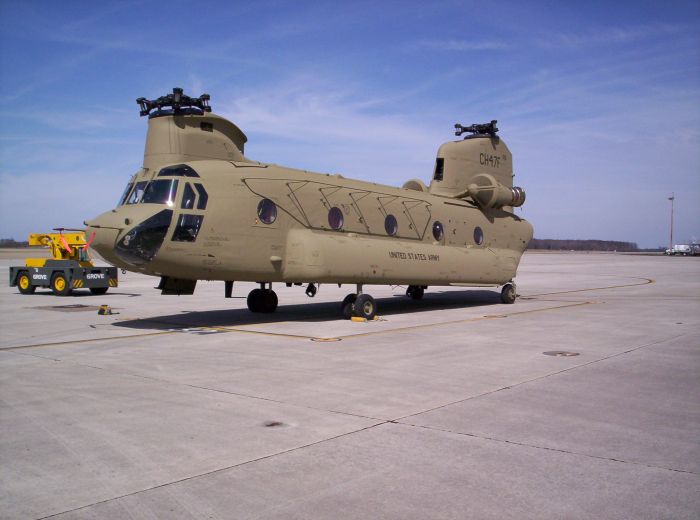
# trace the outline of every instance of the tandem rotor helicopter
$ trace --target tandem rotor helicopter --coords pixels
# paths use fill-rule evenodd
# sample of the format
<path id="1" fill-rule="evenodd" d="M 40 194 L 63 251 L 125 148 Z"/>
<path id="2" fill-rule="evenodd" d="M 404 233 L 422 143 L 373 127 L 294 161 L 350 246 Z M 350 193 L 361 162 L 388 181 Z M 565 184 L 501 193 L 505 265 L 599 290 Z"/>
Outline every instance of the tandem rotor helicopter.
<path id="1" fill-rule="evenodd" d="M 514 279 L 520 259 L 534 233 L 531 225 L 512 211 L 525 202 L 525 190 L 513 186 L 512 154 L 497 134 L 496 121 L 468 126 L 455 125 L 457 135 L 465 138 L 440 145 L 430 185 L 411 179 L 400 188 L 258 162 L 244 156 L 245 135 L 234 123 L 212 113 L 207 94 L 192 98 L 176 87 L 172 93 L 154 100 L 139 98 L 140 116 L 149 116 L 143 167 L 132 176 L 116 208 L 86 222 L 87 234 L 96 233 L 92 245 L 106 260 L 120 268 L 160 277 L 161 294 L 192 295 L 198 280 L 224 280 L 224 297 L 231 297 L 234 281 L 253 281 L 261 285 L 248 294 L 247 305 L 251 312 L 273 312 L 279 303 L 271 284 L 306 285 L 306 295 L 314 296 L 319 283 L 353 284 L 356 290 L 346 296 L 340 307 L 344 317 L 374 318 L 378 307 L 372 296 L 362 291 L 365 284 L 408 285 L 407 296 L 419 300 L 429 286 L 502 287 L 501 302 L 514 303 L 517 294 Z"/>

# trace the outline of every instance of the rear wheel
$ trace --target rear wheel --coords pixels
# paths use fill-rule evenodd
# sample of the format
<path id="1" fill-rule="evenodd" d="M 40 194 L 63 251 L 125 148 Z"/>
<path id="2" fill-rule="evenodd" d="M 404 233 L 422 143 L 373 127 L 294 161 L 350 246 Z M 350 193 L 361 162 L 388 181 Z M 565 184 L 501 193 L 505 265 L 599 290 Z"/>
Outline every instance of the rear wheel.
<path id="1" fill-rule="evenodd" d="M 90 292 L 94 295 L 103 295 L 108 291 L 108 287 L 101 287 L 99 288 L 90 288 Z"/>
<path id="2" fill-rule="evenodd" d="M 513 304 L 516 299 L 516 289 L 514 284 L 508 283 L 503 288 L 501 292 L 501 299 L 502 303 L 507 304 Z"/>
<path id="3" fill-rule="evenodd" d="M 358 317 L 364 318 L 368 320 L 373 320 L 376 315 L 376 305 L 375 301 L 371 295 L 367 294 L 362 294 L 357 296 L 353 306 L 354 308 L 354 315 Z"/>
<path id="4" fill-rule="evenodd" d="M 405 294 L 415 300 L 419 300 L 423 298 L 424 294 L 424 288 L 421 286 L 409 286 Z"/>
<path id="5" fill-rule="evenodd" d="M 71 290 L 68 281 L 63 273 L 56 273 L 52 276 L 51 283 L 51 288 L 54 294 L 58 296 L 65 296 L 70 294 Z"/>
<path id="6" fill-rule="evenodd" d="M 354 310 L 353 306 L 356 299 L 358 295 L 351 293 L 346 296 L 341 304 L 341 311 L 345 319 L 349 319 L 353 316 Z"/>
<path id="7" fill-rule="evenodd" d="M 31 294 L 35 292 L 36 286 L 31 285 L 31 280 L 27 271 L 21 271 L 18 275 L 17 279 L 17 283 L 19 290 L 20 294 Z"/>

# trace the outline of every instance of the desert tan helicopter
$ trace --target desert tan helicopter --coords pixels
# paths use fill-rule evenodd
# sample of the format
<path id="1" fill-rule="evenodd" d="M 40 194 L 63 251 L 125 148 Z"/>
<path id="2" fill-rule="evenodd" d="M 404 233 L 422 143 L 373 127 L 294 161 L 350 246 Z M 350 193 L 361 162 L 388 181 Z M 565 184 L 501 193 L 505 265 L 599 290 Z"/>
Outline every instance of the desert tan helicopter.
<path id="1" fill-rule="evenodd" d="M 314 297 L 318 283 L 354 284 L 357 289 L 342 301 L 343 316 L 373 318 L 378 310 L 374 299 L 362 289 L 367 284 L 407 285 L 407 296 L 420 300 L 428 286 L 502 286 L 501 300 L 512 304 L 516 299 L 515 276 L 519 261 L 533 234 L 532 226 L 512 212 L 526 200 L 524 190 L 513 186 L 512 155 L 497 133 L 496 121 L 468 126 L 455 125 L 457 137 L 467 133 L 466 138 L 444 144 L 439 148 L 430 187 L 419 180 L 409 180 L 400 188 L 258 162 L 244 157 L 245 134 L 233 123 L 212 113 L 207 93 L 195 99 L 176 87 L 171 94 L 152 100 L 138 98 L 142 116 L 149 116 L 143 168 L 133 175 L 116 208 L 86 222 L 88 234 L 95 232 L 93 247 L 107 260 L 120 268 L 162 277 L 159 286 L 163 294 L 193 294 L 197 280 L 224 280 L 226 297 L 231 297 L 234 281 L 257 281 L 261 287 L 250 292 L 246 302 L 252 312 L 273 312 L 279 303 L 272 282 L 307 286 L 306 294 Z"/>

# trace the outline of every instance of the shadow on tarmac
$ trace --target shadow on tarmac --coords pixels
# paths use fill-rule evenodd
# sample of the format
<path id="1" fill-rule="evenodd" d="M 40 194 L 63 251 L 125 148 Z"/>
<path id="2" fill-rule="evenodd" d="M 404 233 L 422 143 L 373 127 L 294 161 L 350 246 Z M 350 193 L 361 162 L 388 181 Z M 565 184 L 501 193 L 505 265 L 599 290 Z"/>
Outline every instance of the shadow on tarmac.
<path id="1" fill-rule="evenodd" d="M 143 294 L 135 293 L 131 293 L 120 291 L 109 291 L 105 294 L 98 295 L 90 293 L 89 289 L 82 289 L 72 290 L 70 294 L 65 296 L 57 296 L 49 289 L 38 288 L 35 292 L 29 295 L 23 295 L 21 296 L 42 297 L 54 297 L 61 298 L 60 302 L 64 302 L 68 305 L 73 298 L 93 297 L 94 298 L 114 296 L 140 297 Z M 21 294 L 18 291 L 17 294 Z"/>
<path id="2" fill-rule="evenodd" d="M 292 321 L 315 322 L 326 322 L 342 320 L 340 302 L 320 302 L 288 305 L 280 305 L 274 313 L 252 313 L 246 308 L 199 311 L 185 311 L 181 313 L 120 321 L 112 325 L 134 329 L 167 330 L 175 328 L 204 327 L 230 327 Z M 403 295 L 376 299 L 379 317 L 408 313 L 435 311 L 458 308 L 470 308 L 500 304 L 500 293 L 495 291 L 481 290 L 467 290 L 426 293 L 422 300 L 413 300 Z"/>

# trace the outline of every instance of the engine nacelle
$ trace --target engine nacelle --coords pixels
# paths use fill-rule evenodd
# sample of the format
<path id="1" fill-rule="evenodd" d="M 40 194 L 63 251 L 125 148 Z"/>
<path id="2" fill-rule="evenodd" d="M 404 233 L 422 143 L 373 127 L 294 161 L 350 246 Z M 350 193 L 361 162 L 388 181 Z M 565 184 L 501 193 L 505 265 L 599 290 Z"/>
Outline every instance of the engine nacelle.
<path id="1" fill-rule="evenodd" d="M 524 204 L 526 197 L 524 189 L 517 187 L 511 187 L 505 186 L 499 182 L 491 174 L 479 174 L 472 179 L 473 182 L 468 185 L 467 189 L 464 193 L 464 196 L 470 196 L 481 208 L 499 208 L 507 206 L 514 207 L 518 207 Z"/>

